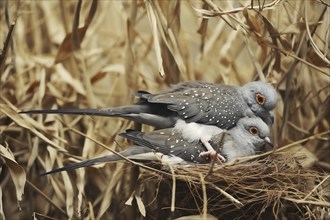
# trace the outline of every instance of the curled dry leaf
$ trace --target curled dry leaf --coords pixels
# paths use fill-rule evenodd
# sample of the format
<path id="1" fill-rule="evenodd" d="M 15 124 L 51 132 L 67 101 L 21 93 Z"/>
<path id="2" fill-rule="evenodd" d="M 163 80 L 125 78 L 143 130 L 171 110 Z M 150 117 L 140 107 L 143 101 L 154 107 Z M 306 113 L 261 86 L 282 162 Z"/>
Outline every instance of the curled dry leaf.
<path id="1" fill-rule="evenodd" d="M 18 201 L 20 201 L 22 200 L 22 196 L 24 193 L 24 189 L 26 181 L 26 174 L 22 166 L 19 165 L 16 161 L 12 153 L 2 145 L 0 143 L 0 154 L 3 158 L 5 162 L 5 164 L 8 168 L 10 172 L 10 174 L 16 189 L 16 196 Z"/>
<path id="2" fill-rule="evenodd" d="M 62 62 L 68 58 L 71 54 L 73 50 L 72 47 L 72 40 L 71 42 L 72 37 L 72 33 L 70 31 L 65 37 L 63 41 L 55 58 L 55 62 L 53 63 L 57 64 Z M 78 28 L 77 32 L 78 38 L 82 41 L 86 33 L 87 29 L 87 28 L 85 25 L 84 27 Z"/>
<path id="3" fill-rule="evenodd" d="M 62 62 L 70 56 L 74 49 L 76 49 L 77 48 L 72 45 L 73 43 L 73 38 L 77 40 L 74 42 L 80 46 L 80 44 L 84 38 L 87 30 L 93 19 L 96 12 L 97 5 L 97 1 L 93 0 L 90 9 L 89 13 L 85 20 L 85 23 L 83 27 L 78 28 L 78 24 L 79 22 L 78 20 L 76 24 L 75 22 L 76 27 L 72 28 L 74 32 L 67 33 L 67 34 L 63 40 L 63 41 L 55 58 L 55 64 Z M 80 10 L 78 11 L 77 12 L 76 17 L 80 18 L 79 17 Z"/>

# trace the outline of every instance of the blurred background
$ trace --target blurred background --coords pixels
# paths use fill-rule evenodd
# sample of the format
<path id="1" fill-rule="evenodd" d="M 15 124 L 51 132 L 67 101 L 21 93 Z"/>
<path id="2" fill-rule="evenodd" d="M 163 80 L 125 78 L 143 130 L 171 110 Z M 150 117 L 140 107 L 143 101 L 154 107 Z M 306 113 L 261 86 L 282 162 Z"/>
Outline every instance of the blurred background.
<path id="1" fill-rule="evenodd" d="M 82 218 L 123 219 L 141 218 L 142 204 L 125 205 L 135 188 L 135 198 L 149 197 L 149 201 L 143 203 L 147 208 L 147 219 L 164 219 L 155 203 L 159 202 L 161 176 L 147 175 L 143 185 L 136 166 L 122 163 L 108 165 L 103 169 L 90 168 L 68 173 L 59 174 L 49 177 L 39 177 L 40 173 L 73 161 L 104 155 L 110 152 L 92 140 L 96 140 L 119 152 L 128 145 L 116 134 L 134 125 L 121 119 L 85 116 L 17 115 L 20 110 L 60 108 L 100 108 L 120 106 L 134 102 L 133 93 L 138 90 L 156 92 L 181 81 L 196 80 L 234 85 L 242 85 L 250 81 L 259 80 L 272 83 L 277 90 L 279 103 L 275 111 L 275 123 L 272 129 L 271 137 L 277 148 L 287 147 L 287 154 L 299 153 L 305 157 L 302 167 L 316 170 L 326 177 L 322 186 L 329 187 L 330 156 L 329 135 L 330 83 L 329 58 L 330 12 L 329 1 L 324 0 L 306 1 L 248 1 L 212 0 L 162 1 L 117 1 L 65 0 L 42 1 L 18 0 L 14 1 L 2 0 L 0 4 L 0 37 L 3 48 L 1 57 L 0 140 L 1 153 L 0 184 L 0 218 L 15 219 L 25 219 L 26 216 L 44 219 Z M 316 219 L 326 212 L 310 211 L 310 215 Z M 156 189 L 153 194 L 147 195 L 147 186 Z M 328 200 L 330 195 L 329 191 L 322 191 Z M 148 126 L 142 130 L 151 130 Z"/>

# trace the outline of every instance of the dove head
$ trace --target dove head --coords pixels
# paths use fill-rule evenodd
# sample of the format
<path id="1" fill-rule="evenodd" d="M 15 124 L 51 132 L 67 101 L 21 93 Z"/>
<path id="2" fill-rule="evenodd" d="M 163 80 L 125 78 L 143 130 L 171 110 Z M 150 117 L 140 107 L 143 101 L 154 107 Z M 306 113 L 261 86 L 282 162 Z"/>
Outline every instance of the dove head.
<path id="1" fill-rule="evenodd" d="M 244 117 L 239 120 L 237 124 L 233 129 L 229 130 L 231 136 L 237 141 L 247 142 L 249 146 L 253 145 L 254 149 L 259 148 L 265 144 L 266 143 L 270 144 L 272 147 L 272 144 L 268 136 L 270 132 L 269 128 L 267 125 L 261 118 L 257 117 L 250 118 L 246 117 Z"/>
<path id="2" fill-rule="evenodd" d="M 272 116 L 269 112 L 273 110 L 276 106 L 277 102 L 277 96 L 276 91 L 272 85 L 268 83 L 257 81 L 253 82 L 248 83 L 242 87 L 241 88 L 241 92 L 243 96 L 245 101 L 248 105 L 252 112 L 257 116 L 261 117 L 268 125 L 268 122 Z"/>

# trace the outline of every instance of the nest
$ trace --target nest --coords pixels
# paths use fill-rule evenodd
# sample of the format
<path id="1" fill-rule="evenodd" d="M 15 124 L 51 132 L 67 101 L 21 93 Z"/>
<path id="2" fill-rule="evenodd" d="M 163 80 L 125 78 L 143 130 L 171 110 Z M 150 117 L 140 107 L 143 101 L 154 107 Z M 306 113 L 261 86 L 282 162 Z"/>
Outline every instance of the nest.
<path id="1" fill-rule="evenodd" d="M 186 167 L 179 166 L 175 167 L 162 166 L 158 164 L 152 164 L 152 169 L 142 173 L 136 187 L 142 198 L 138 207 L 141 213 L 151 219 L 160 219 L 177 218 L 183 216 L 191 217 L 196 216 L 219 219 L 271 219 L 285 217 L 289 219 L 322 219 L 329 215 L 330 207 L 329 199 L 330 193 L 329 187 L 330 181 L 329 176 L 323 172 L 303 167 L 302 163 L 307 159 L 305 155 L 295 156 L 289 155 L 285 152 L 278 151 L 259 156 L 253 159 L 249 159 L 224 165 L 217 164 L 211 165 L 193 165 Z M 161 166 L 164 172 L 158 172 Z M 145 213 L 144 204 L 148 204 Z M 141 187 L 145 190 L 140 193 Z M 157 195 L 155 199 L 153 195 Z"/>

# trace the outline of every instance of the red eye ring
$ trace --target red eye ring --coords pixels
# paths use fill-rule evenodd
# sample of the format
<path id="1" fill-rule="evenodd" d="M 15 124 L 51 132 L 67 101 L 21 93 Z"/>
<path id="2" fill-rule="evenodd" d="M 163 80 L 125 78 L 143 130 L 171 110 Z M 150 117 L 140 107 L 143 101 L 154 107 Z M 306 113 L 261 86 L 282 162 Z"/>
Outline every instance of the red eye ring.
<path id="1" fill-rule="evenodd" d="M 263 105 L 265 104 L 266 100 L 265 96 L 259 93 L 257 93 L 256 96 L 256 100 L 258 104 Z"/>
<path id="2" fill-rule="evenodd" d="M 258 133 L 258 129 L 255 127 L 250 127 L 249 130 L 250 133 L 254 135 L 257 135 Z"/>

